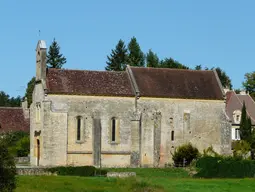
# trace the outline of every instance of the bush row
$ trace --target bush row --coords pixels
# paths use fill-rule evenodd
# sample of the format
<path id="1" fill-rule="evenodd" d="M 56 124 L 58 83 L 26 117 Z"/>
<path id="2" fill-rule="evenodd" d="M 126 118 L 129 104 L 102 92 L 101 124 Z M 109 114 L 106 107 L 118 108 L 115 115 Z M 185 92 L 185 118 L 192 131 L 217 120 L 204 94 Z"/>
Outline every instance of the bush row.
<path id="1" fill-rule="evenodd" d="M 206 156 L 199 158 L 196 163 L 196 167 L 198 168 L 198 173 L 194 176 L 196 177 L 211 178 L 240 178 L 251 177 L 255 177 L 255 161 L 251 160 L 244 160 L 232 157 L 219 157 Z"/>
<path id="2" fill-rule="evenodd" d="M 57 173 L 58 175 L 69 176 L 81 176 L 86 177 L 100 175 L 106 175 L 107 173 L 107 171 L 106 170 L 102 170 L 98 169 L 93 166 L 75 166 L 77 167 L 71 166 L 60 166 L 58 167 L 48 168 L 48 172 L 49 171 L 52 173 Z"/>

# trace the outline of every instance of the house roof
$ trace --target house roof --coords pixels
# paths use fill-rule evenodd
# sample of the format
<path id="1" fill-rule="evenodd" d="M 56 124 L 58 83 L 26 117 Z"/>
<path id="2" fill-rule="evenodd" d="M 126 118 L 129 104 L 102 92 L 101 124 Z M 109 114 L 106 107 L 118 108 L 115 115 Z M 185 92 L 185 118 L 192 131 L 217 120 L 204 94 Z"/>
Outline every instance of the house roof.
<path id="1" fill-rule="evenodd" d="M 25 119 L 22 108 L 12 107 L 0 107 L 0 134 L 1 132 L 16 131 L 22 131 L 29 132 L 30 126 L 30 124 L 29 119 Z"/>
<path id="2" fill-rule="evenodd" d="M 230 119 L 234 122 L 233 116 L 233 112 L 237 110 L 238 110 L 242 111 L 243 103 L 243 102 L 245 103 L 247 115 L 251 118 L 252 124 L 255 124 L 255 103 L 251 97 L 252 96 L 248 95 L 237 94 L 233 91 L 230 91 L 226 93 L 228 94 L 226 95 L 230 95 L 229 100 L 227 100 L 226 107 L 226 112 Z"/>
<path id="3" fill-rule="evenodd" d="M 48 90 L 48 93 L 59 94 L 67 94 L 84 95 L 119 96 L 134 96 L 134 92 L 133 92 L 129 78 L 127 72 L 98 71 L 76 70 L 51 69 L 50 69 L 47 69 L 47 77 L 46 81 Z"/>
<path id="4" fill-rule="evenodd" d="M 132 71 L 140 92 L 140 96 L 151 97 L 167 97 L 174 98 L 197 99 L 206 99 L 223 100 L 223 94 L 214 72 L 209 70 L 208 71 L 198 70 L 177 69 L 161 68 L 150 68 L 134 67 L 130 67 Z"/>

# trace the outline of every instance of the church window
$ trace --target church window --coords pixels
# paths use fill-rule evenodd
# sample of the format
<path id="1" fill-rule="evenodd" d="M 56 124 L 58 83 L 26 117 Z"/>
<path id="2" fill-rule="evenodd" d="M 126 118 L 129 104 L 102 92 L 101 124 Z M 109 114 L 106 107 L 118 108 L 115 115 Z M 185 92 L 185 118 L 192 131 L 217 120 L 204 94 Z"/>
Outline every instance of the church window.
<path id="1" fill-rule="evenodd" d="M 81 141 L 81 121 L 82 121 L 81 117 L 77 117 L 77 132 L 76 139 L 77 141 Z"/>
<path id="2" fill-rule="evenodd" d="M 112 142 L 116 142 L 116 118 L 112 118 L 111 123 L 111 140 Z"/>
<path id="3" fill-rule="evenodd" d="M 171 141 L 174 141 L 174 131 L 171 131 Z"/>
<path id="4" fill-rule="evenodd" d="M 41 104 L 40 103 L 36 103 L 36 121 L 37 123 L 41 121 L 40 120 L 41 114 L 40 115 L 41 109 Z"/>
<path id="5" fill-rule="evenodd" d="M 186 130 L 189 130 L 190 128 L 190 112 L 184 112 L 183 122 L 184 126 L 185 131 Z"/>

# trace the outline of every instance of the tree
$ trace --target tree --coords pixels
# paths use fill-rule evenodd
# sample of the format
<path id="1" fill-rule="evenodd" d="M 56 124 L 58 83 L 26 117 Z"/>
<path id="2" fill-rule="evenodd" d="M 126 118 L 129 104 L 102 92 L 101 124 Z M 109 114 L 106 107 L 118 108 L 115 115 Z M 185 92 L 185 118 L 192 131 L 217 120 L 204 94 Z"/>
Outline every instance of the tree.
<path id="1" fill-rule="evenodd" d="M 35 79 L 36 81 L 35 77 L 31 77 L 33 78 L 28 82 L 26 91 L 25 96 L 26 98 L 27 96 L 28 108 L 29 108 L 32 102 L 32 96 L 35 84 Z"/>
<path id="2" fill-rule="evenodd" d="M 248 73 L 245 74 L 245 81 L 243 82 L 243 86 L 248 93 L 249 91 L 250 96 L 255 100 L 255 70 L 254 72 Z"/>
<path id="3" fill-rule="evenodd" d="M 2 91 L 0 91 L 0 106 L 9 107 L 20 107 L 21 103 L 21 97 L 19 96 L 15 97 L 17 98 L 11 97 L 10 99 L 10 96 L 4 92 Z"/>
<path id="4" fill-rule="evenodd" d="M 61 54 L 60 53 L 60 47 L 56 41 L 54 37 L 54 39 L 52 43 L 49 48 L 49 50 L 47 56 L 47 60 L 48 68 L 62 68 L 63 64 L 67 63 L 66 62 L 66 58 Z"/>
<path id="5" fill-rule="evenodd" d="M 229 88 L 230 90 L 232 89 L 232 85 L 231 80 L 229 77 L 230 76 L 227 76 L 226 72 L 221 69 L 221 68 L 218 67 L 214 69 L 217 70 L 216 71 L 223 87 L 225 88 Z M 211 68 L 213 69 L 215 68 Z"/>
<path id="6" fill-rule="evenodd" d="M 122 41 L 121 38 L 115 48 L 115 50 L 111 50 L 111 52 L 110 56 L 107 56 L 108 61 L 106 62 L 107 66 L 104 68 L 108 71 L 121 71 L 125 70 L 127 62 L 127 50 L 124 41 Z"/>
<path id="7" fill-rule="evenodd" d="M 127 63 L 131 66 L 135 66 L 144 67 L 145 62 L 145 58 L 143 52 L 142 52 L 139 44 L 138 43 L 136 38 L 134 36 L 130 41 L 128 45 L 128 52 Z"/>
<path id="8" fill-rule="evenodd" d="M 243 103 L 242 112 L 241 116 L 240 129 L 240 135 L 241 139 L 246 141 L 251 144 L 252 134 L 251 121 L 250 117 L 247 117 L 246 108 L 244 101 Z"/>
<path id="9" fill-rule="evenodd" d="M 202 66 L 200 65 L 196 65 L 195 68 L 195 70 L 202 70 Z"/>
<path id="10" fill-rule="evenodd" d="M 13 192 L 16 187 L 16 181 L 15 177 L 16 173 L 16 169 L 14 160 L 13 156 L 9 153 L 8 148 L 7 142 L 5 138 L 1 137 L 0 138 L 0 191 L 3 192 Z"/>
<path id="11" fill-rule="evenodd" d="M 154 68 L 158 67 L 160 62 L 159 63 L 159 59 L 156 53 L 155 53 L 150 49 L 146 56 L 146 63 L 147 67 L 156 67 Z"/>
<path id="12" fill-rule="evenodd" d="M 188 69 L 190 68 L 186 66 L 171 58 L 166 58 L 163 60 L 161 60 L 159 67 L 164 68 L 169 68 L 184 69 Z"/>

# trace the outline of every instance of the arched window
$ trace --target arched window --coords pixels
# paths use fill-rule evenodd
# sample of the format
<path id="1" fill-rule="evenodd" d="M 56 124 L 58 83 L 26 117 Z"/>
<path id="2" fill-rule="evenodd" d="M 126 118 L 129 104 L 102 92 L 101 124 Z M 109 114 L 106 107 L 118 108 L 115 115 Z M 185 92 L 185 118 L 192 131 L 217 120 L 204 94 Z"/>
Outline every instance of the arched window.
<path id="1" fill-rule="evenodd" d="M 116 118 L 113 117 L 111 120 L 111 141 L 114 142 L 116 141 Z"/>
<path id="2" fill-rule="evenodd" d="M 82 119 L 79 115 L 77 118 L 77 132 L 76 139 L 77 141 L 81 141 L 81 123 Z"/>

